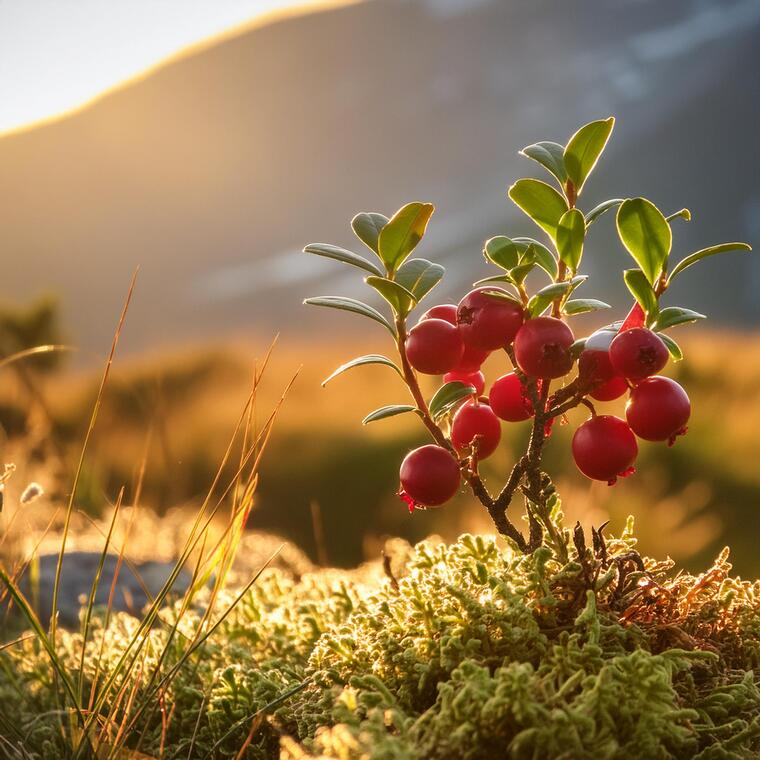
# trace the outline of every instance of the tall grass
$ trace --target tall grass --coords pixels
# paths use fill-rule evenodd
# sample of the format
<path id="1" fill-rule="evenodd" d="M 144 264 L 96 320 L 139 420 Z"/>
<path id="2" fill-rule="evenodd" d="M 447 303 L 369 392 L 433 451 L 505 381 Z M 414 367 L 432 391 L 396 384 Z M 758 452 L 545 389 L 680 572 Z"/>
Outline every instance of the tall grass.
<path id="1" fill-rule="evenodd" d="M 255 497 L 262 457 L 283 403 L 296 377 L 292 376 L 261 425 L 256 425 L 257 396 L 275 343 L 270 345 L 260 366 L 254 368 L 250 389 L 216 473 L 193 519 L 177 557 L 161 589 L 152 597 L 115 661 L 107 660 L 106 643 L 119 573 L 129 553 L 128 539 L 136 511 L 130 512 L 130 525 L 122 542 L 105 610 L 97 610 L 95 600 L 107 556 L 113 553 L 113 537 L 122 515 L 126 487 L 121 486 L 105 533 L 91 589 L 81 613 L 80 637 L 67 637 L 65 646 L 60 640 L 57 619 L 64 559 L 77 499 L 77 491 L 87 458 L 135 283 L 133 278 L 122 310 L 89 419 L 66 507 L 55 573 L 49 630 L 45 629 L 30 599 L 20 590 L 19 572 L 29 564 L 29 559 L 14 572 L 0 564 L 0 581 L 31 632 L 3 645 L 5 649 L 35 638 L 47 654 L 54 677 L 52 686 L 57 698 L 60 735 L 68 756 L 75 759 L 94 757 L 101 759 L 137 755 L 149 727 L 159 711 L 163 734 L 167 733 L 173 715 L 162 710 L 177 673 L 201 660 L 205 646 L 237 604 L 243 599 L 271 559 L 266 561 L 226 604 L 219 606 L 221 597 Z M 148 656 L 154 628 L 163 629 L 163 650 L 156 656 Z M 191 582 L 177 600 L 174 589 L 180 574 L 191 566 Z M 148 456 L 141 461 L 133 502 L 139 502 Z M 18 746 L 4 736 L 5 750 L 11 747 L 23 757 L 23 738 L 17 727 L 9 727 L 18 737 Z M 93 620 L 102 615 L 101 641 L 93 639 Z M 229 514 L 217 536 L 218 515 L 229 506 Z M 20 355 L 0 362 L 0 367 L 25 357 Z M 257 716 L 251 716 L 253 736 Z M 79 652 L 69 651 L 73 641 Z"/>

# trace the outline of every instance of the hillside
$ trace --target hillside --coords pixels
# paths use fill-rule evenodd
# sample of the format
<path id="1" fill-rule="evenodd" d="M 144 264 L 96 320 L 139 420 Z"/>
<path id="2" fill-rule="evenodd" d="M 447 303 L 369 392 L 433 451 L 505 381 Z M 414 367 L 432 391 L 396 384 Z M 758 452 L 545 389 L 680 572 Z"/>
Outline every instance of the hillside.
<path id="1" fill-rule="evenodd" d="M 290 19 L 245 32 L 174 62 L 59 121 L 0 139 L 0 243 L 4 254 L 2 298 L 20 300 L 45 288 L 60 291 L 72 336 L 88 350 L 106 346 L 130 273 L 139 263 L 142 276 L 124 343 L 132 350 L 232 330 L 305 330 L 300 298 L 327 286 L 318 282 L 330 265 L 300 257 L 299 248 L 310 240 L 348 241 L 347 221 L 356 209 L 392 210 L 411 198 L 431 199 L 440 206 L 426 244 L 426 254 L 444 261 L 458 274 L 448 281 L 453 294 L 471 277 L 457 257 L 479 262 L 479 242 L 517 220 L 502 193 L 519 172 L 531 171 L 507 148 L 534 138 L 564 139 L 579 123 L 614 112 L 619 118 L 607 168 L 600 172 L 586 202 L 656 188 L 652 198 L 667 210 L 690 206 L 696 221 L 679 229 L 675 246 L 685 253 L 696 240 L 757 239 L 756 138 L 760 106 L 753 96 L 760 6 L 750 0 L 599 3 L 587 0 L 574 3 L 430 0 L 371 0 L 353 6 Z M 760 320 L 752 285 L 760 282 L 760 266 L 749 257 L 737 257 L 726 272 L 712 262 L 686 281 L 703 309 L 725 321 Z M 611 278 L 623 254 L 607 245 L 608 221 L 591 251 L 601 275 Z M 716 281 L 728 299 L 706 293 Z M 327 316 L 311 324 L 331 325 Z"/>

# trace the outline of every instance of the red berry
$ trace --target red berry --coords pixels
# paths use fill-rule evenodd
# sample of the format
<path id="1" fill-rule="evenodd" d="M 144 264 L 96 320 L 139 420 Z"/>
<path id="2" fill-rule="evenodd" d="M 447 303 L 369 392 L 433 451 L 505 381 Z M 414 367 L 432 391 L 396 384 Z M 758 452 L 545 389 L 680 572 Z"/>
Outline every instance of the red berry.
<path id="1" fill-rule="evenodd" d="M 597 415 L 588 420 L 577 429 L 572 439 L 572 450 L 575 461 L 580 471 L 590 479 L 604 481 L 613 484 L 618 475 L 628 474 L 637 456 L 638 450 L 636 439 L 629 425 L 617 416 Z"/>
<path id="2" fill-rule="evenodd" d="M 481 366 L 490 354 L 490 351 L 479 349 L 465 343 L 464 352 L 456 370 L 466 372 L 471 372 L 479 370 Z"/>
<path id="3" fill-rule="evenodd" d="M 420 322 L 424 320 L 433 318 L 437 319 L 441 319 L 450 323 L 456 325 L 457 321 L 457 306 L 454 304 L 440 304 L 432 307 L 421 316 L 418 321 Z"/>
<path id="4" fill-rule="evenodd" d="M 491 351 L 511 344 L 524 318 L 523 308 L 504 290 L 492 287 L 483 287 L 471 291 L 460 301 L 457 311 L 457 321 L 464 343 L 478 349 Z"/>
<path id="5" fill-rule="evenodd" d="M 677 435 L 685 432 L 691 409 L 689 399 L 684 389 L 674 380 L 661 376 L 655 376 L 646 379 L 636 385 L 631 392 L 626 408 L 626 417 L 630 426 L 637 436 L 647 441 L 673 441 Z"/>
<path id="6" fill-rule="evenodd" d="M 478 459 L 485 459 L 495 451 L 501 438 L 501 427 L 498 419 L 489 405 L 485 403 L 476 403 L 468 402 L 457 411 L 453 418 L 451 428 L 451 441 L 460 452 L 472 447 Z"/>
<path id="7" fill-rule="evenodd" d="M 502 419 L 511 422 L 517 422 L 526 420 L 533 416 L 533 411 L 524 386 L 515 373 L 509 373 L 497 379 L 491 387 L 489 394 L 489 403 L 495 414 Z"/>
<path id="8" fill-rule="evenodd" d="M 574 341 L 573 333 L 565 323 L 553 317 L 538 317 L 526 321 L 516 335 L 514 348 L 517 364 L 524 373 L 533 377 L 550 379 L 564 376 L 572 369 L 573 358 L 569 350 Z"/>
<path id="9" fill-rule="evenodd" d="M 619 333 L 610 344 L 609 353 L 612 365 L 618 373 L 632 380 L 639 380 L 653 375 L 660 371 L 666 364 L 668 360 L 668 350 L 664 343 L 656 333 L 644 327 L 635 327 Z"/>
<path id="10" fill-rule="evenodd" d="M 458 331 L 456 327 L 450 323 L 440 319 L 432 318 L 420 322 L 410 330 L 406 344 L 406 351 L 409 362 L 416 370 L 425 374 L 443 374 L 455 368 L 460 361 L 465 349 Z"/>
<path id="11" fill-rule="evenodd" d="M 584 387 L 589 389 L 589 394 L 595 399 L 601 401 L 609 401 L 619 398 L 627 391 L 628 385 L 625 379 L 614 370 L 609 357 L 609 345 L 618 333 L 608 329 L 602 329 L 592 334 L 587 340 L 578 361 L 579 377 Z"/>
<path id="12" fill-rule="evenodd" d="M 609 380 L 598 385 L 590 391 L 589 395 L 596 400 L 601 401 L 610 401 L 618 399 L 625 394 L 629 387 L 625 378 L 616 375 Z"/>
<path id="13" fill-rule="evenodd" d="M 429 507 L 440 506 L 452 498 L 456 493 L 460 484 L 460 471 L 459 464 L 449 451 L 439 446 L 431 444 L 413 450 L 406 455 L 400 467 L 400 479 L 402 494 L 406 494 L 414 504 Z"/>
<path id="14" fill-rule="evenodd" d="M 474 387 L 476 395 L 482 395 L 485 385 L 485 378 L 482 372 L 478 371 L 472 372 L 464 372 L 460 370 L 454 370 L 444 375 L 443 380 L 445 383 L 452 382 L 460 382 Z"/>

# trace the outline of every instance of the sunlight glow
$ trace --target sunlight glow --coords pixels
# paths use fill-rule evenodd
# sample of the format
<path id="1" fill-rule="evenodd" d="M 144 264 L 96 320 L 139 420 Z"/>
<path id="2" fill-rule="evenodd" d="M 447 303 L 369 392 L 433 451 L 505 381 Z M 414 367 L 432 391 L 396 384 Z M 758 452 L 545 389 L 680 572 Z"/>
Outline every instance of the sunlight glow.
<path id="1" fill-rule="evenodd" d="M 104 2 L 100 0 L 6 0 L 0 3 L 0 134 L 19 129 L 77 108 L 115 86 L 139 75 L 162 61 L 186 51 L 188 47 L 212 43 L 216 37 L 278 17 L 343 3 L 339 0 L 132 0 L 126 2 Z"/>

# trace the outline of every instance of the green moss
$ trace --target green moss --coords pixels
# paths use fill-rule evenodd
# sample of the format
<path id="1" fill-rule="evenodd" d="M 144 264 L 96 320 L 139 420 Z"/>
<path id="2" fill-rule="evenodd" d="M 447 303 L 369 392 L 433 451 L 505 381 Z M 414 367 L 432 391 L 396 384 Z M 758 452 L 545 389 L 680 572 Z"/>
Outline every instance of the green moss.
<path id="1" fill-rule="evenodd" d="M 730 578 L 726 552 L 700 577 L 674 571 L 670 563 L 645 560 L 645 571 L 638 568 L 631 531 L 588 550 L 576 537 L 573 561 L 562 567 L 546 546 L 526 558 L 491 538 L 464 536 L 451 546 L 422 543 L 395 562 L 398 578 L 385 578 L 378 567 L 313 573 L 296 579 L 281 571 L 267 571 L 200 651 L 183 664 L 163 698 L 164 723 L 159 709 L 144 711 L 130 731 L 128 744 L 152 756 L 177 757 L 235 757 L 249 734 L 252 714 L 268 708 L 243 756 L 250 758 L 466 758 L 746 758 L 760 753 L 760 679 L 754 672 L 760 660 L 760 585 Z M 37 641 L 30 640 L 0 653 L 0 734 L 33 757 L 66 757 L 73 737 L 60 729 L 51 668 Z M 101 675 L 114 667 L 137 622 L 118 615 L 106 632 L 98 628 L 88 645 L 86 683 L 89 690 L 102 637 L 106 637 Z M 141 672 L 151 673 L 167 644 L 166 628 L 152 630 Z M 78 668 L 79 636 L 65 633 L 60 640 L 61 655 L 72 673 Z M 187 645 L 184 636 L 177 636 L 166 653 L 162 673 L 178 661 Z M 183 618 L 180 629 L 189 637 L 199 622 L 199 612 Z M 116 726 L 128 708 L 117 702 L 118 687 L 110 701 Z M 138 696 L 148 688 L 147 682 L 126 684 Z"/>

